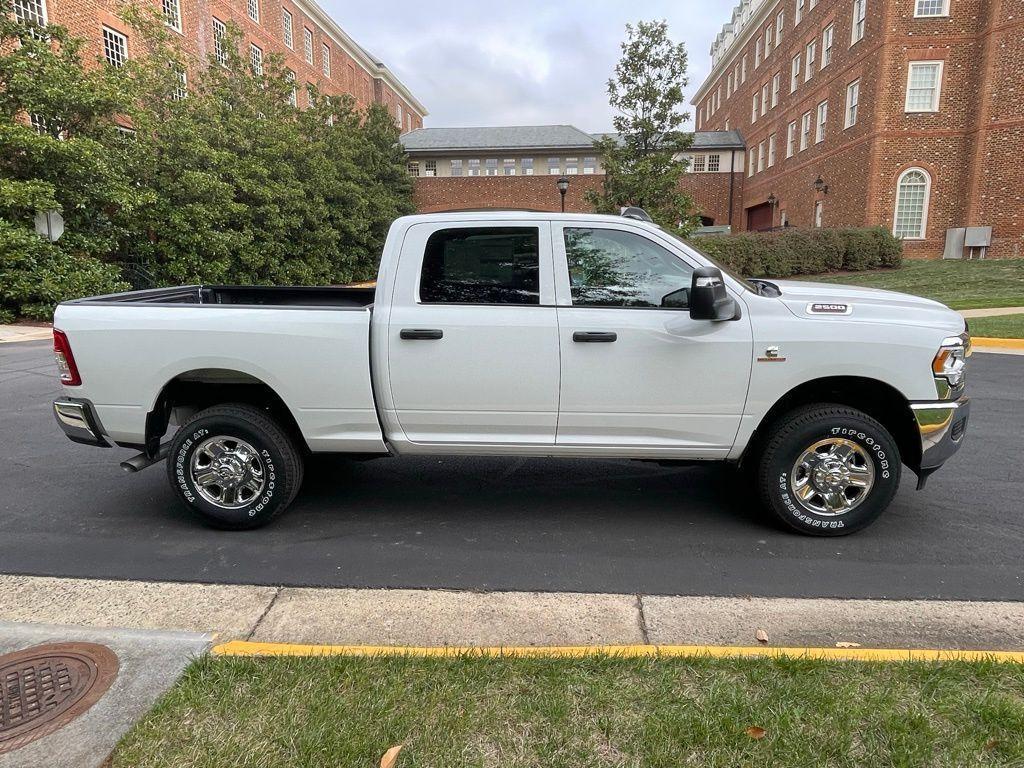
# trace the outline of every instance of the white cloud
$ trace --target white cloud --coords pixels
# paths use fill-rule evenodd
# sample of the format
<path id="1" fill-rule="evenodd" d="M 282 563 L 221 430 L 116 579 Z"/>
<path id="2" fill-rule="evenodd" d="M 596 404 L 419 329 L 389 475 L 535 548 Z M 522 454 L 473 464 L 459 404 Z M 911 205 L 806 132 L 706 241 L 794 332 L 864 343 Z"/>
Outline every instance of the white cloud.
<path id="1" fill-rule="evenodd" d="M 588 131 L 603 131 L 611 128 L 611 112 L 607 102 L 606 83 L 618 58 L 626 22 L 666 18 L 672 39 L 686 43 L 690 58 L 688 96 L 694 92 L 709 71 L 709 45 L 732 11 L 732 0 L 660 0 L 631 4 L 606 0 L 517 1 L 501 3 L 460 0 L 425 0 L 416 3 L 387 0 L 351 5 L 340 0 L 320 0 L 326 9 L 353 38 L 379 56 L 429 109 L 428 126 L 570 123 Z"/>

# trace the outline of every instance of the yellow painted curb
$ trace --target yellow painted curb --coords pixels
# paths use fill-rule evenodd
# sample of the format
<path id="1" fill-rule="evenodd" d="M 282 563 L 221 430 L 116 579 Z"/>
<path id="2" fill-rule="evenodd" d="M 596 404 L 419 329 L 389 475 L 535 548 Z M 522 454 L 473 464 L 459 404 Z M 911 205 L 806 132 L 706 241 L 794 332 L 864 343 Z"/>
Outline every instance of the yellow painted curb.
<path id="1" fill-rule="evenodd" d="M 828 648 L 790 648 L 776 647 L 632 645 L 622 646 L 504 647 L 432 647 L 313 645 L 233 641 L 213 646 L 213 654 L 221 656 L 344 656 L 363 657 L 384 656 L 437 657 L 473 656 L 488 657 L 535 657 L 578 658 L 602 655 L 627 658 L 655 656 L 665 658 L 710 657 L 721 658 L 746 657 L 775 658 L 784 657 L 823 660 L 880 661 L 993 661 L 1024 664 L 1024 652 L 965 650 Z"/>
<path id="2" fill-rule="evenodd" d="M 971 337 L 972 345 L 976 347 L 990 347 L 1019 350 L 1024 350 L 1024 339 L 1013 339 L 985 337 Z"/>

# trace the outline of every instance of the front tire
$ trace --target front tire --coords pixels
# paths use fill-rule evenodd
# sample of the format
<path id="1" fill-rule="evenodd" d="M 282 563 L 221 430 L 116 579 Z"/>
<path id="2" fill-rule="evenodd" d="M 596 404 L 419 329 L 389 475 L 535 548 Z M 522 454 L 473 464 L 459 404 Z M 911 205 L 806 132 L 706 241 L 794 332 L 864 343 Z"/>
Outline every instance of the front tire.
<path id="1" fill-rule="evenodd" d="M 881 424 L 861 411 L 843 405 L 823 404 L 796 409 L 778 420 L 771 427 L 758 463 L 757 486 L 762 503 L 788 527 L 801 533 L 818 536 L 839 536 L 851 534 L 867 527 L 889 506 L 897 490 L 901 474 L 900 454 L 893 438 Z"/>
<path id="2" fill-rule="evenodd" d="M 262 527 L 285 511 L 297 494 L 303 478 L 303 460 L 292 439 L 265 411 L 248 405 L 232 404 L 212 407 L 197 413 L 182 426 L 172 440 L 167 463 L 168 476 L 172 488 L 187 508 L 209 526 L 227 530 L 242 530 Z"/>

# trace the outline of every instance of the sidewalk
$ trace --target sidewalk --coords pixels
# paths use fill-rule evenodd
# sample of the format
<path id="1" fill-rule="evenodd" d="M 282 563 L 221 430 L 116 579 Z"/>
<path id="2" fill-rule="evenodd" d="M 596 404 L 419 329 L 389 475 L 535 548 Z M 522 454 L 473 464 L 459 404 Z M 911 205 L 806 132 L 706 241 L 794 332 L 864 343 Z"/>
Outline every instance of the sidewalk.
<path id="1" fill-rule="evenodd" d="M 52 339 L 52 328 L 49 326 L 41 326 L 17 324 L 15 325 L 0 325 L 0 344 L 7 343 Z"/>

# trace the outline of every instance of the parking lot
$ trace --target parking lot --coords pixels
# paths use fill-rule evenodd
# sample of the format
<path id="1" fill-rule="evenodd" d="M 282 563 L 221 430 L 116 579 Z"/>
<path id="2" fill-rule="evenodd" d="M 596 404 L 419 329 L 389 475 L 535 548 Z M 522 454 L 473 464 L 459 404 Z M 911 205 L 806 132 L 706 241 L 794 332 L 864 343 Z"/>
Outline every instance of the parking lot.
<path id="1" fill-rule="evenodd" d="M 0 572 L 101 578 L 297 585 L 605 592 L 661 594 L 1024 600 L 1021 554 L 1024 549 L 1024 474 L 1020 466 L 1024 428 L 1024 357 L 978 353 L 971 362 L 972 423 L 966 447 L 918 493 L 909 472 L 891 509 L 867 532 L 841 539 L 809 539 L 783 532 L 751 508 L 725 467 L 674 468 L 639 462 L 457 458 L 356 461 L 327 456 L 312 460 L 303 491 L 288 514 L 269 528 L 241 534 L 208 530 L 192 520 L 169 491 L 162 465 L 129 477 L 117 465 L 130 451 L 96 449 L 69 443 L 53 422 L 50 403 L 59 390 L 46 341 L 0 346 Z"/>

